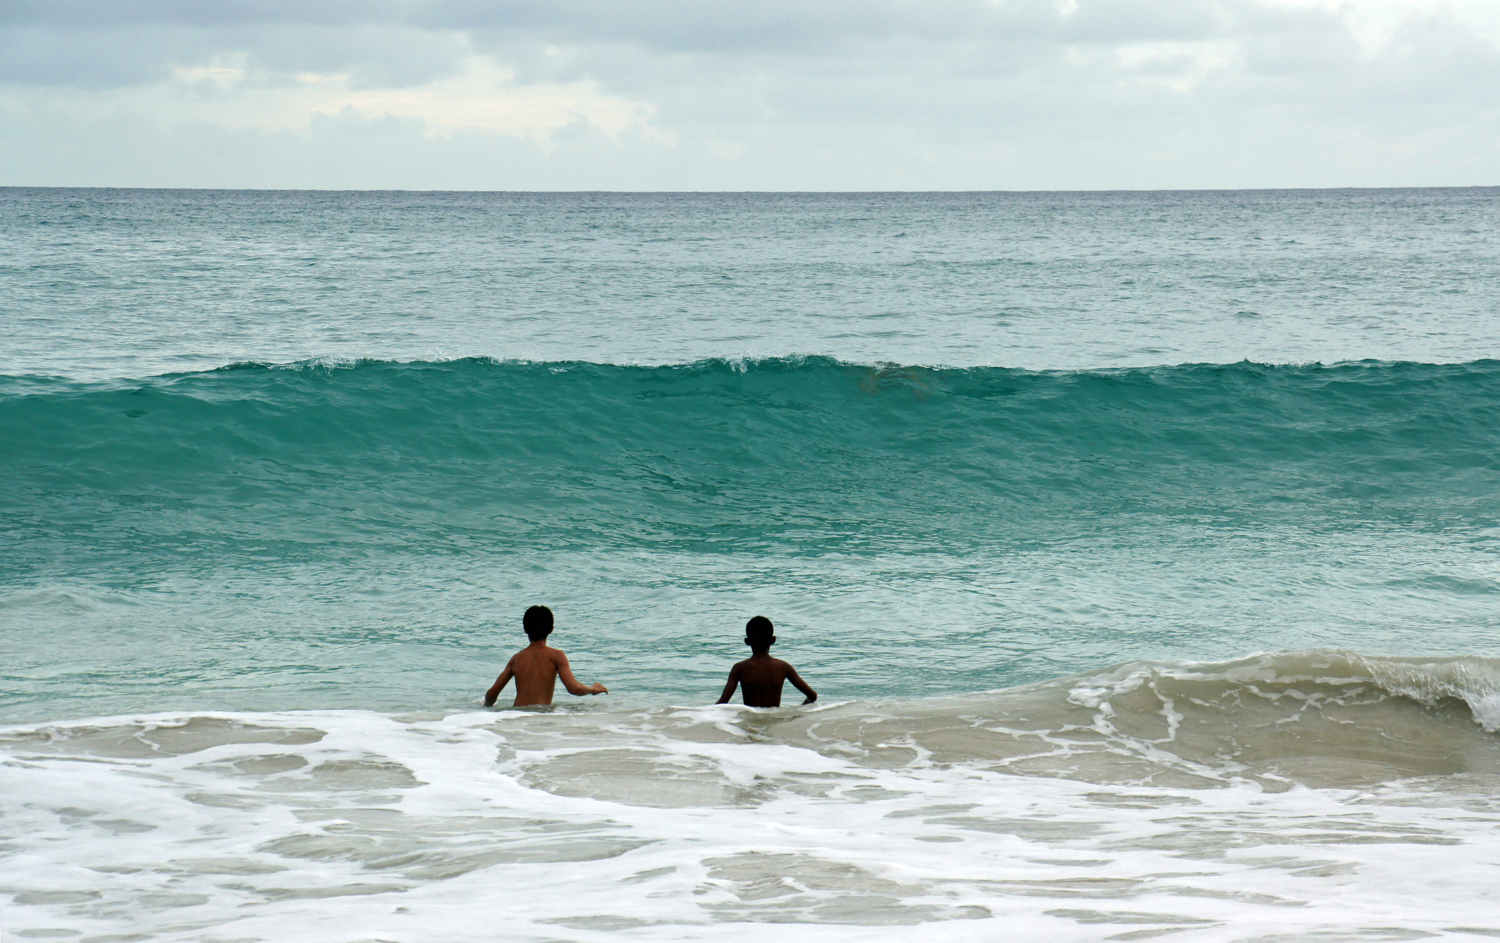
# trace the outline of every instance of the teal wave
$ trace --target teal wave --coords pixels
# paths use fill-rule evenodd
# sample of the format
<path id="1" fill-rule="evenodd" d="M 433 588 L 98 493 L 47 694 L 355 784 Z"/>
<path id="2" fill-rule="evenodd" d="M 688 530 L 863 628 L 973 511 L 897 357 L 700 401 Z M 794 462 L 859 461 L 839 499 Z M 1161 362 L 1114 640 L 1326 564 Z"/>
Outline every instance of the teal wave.
<path id="1" fill-rule="evenodd" d="M 1500 361 L 1435 365 L 1373 362 L 1275 367 L 1250 363 L 1071 372 L 858 365 L 811 357 L 646 366 L 491 361 L 238 364 L 207 372 L 99 384 L 38 377 L 0 377 L 0 534 L 0 564 L 13 571 L 51 553 L 200 552 L 253 545 L 291 553 L 393 546 L 432 549 L 638 546 L 815 552 L 1016 544 L 1180 518 L 1243 526 L 1289 516 L 1329 520 L 1341 526 L 1396 518 L 1408 526 L 1493 526 L 1500 503 Z"/>

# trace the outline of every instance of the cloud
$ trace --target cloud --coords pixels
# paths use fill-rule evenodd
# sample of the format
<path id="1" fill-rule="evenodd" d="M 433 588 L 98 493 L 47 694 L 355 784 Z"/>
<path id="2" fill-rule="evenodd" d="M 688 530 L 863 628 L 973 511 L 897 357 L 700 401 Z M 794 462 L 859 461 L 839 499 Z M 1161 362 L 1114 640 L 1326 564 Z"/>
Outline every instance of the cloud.
<path id="1" fill-rule="evenodd" d="M 467 159 L 468 145 L 412 144 L 489 135 L 515 139 L 566 187 L 657 177 L 667 189 L 687 179 L 760 187 L 774 167 L 790 188 L 858 180 L 887 186 L 1150 185 L 1184 186 L 1369 183 L 1369 166 L 1387 182 L 1476 182 L 1495 176 L 1493 136 L 1500 100 L 1500 4 L 1477 1 L 1371 0 L 859 0 L 727 2 L 708 0 L 387 0 L 370 2 L 11 0 L 0 11 L 0 132 L 38 117 L 167 138 L 188 127 L 264 134 L 284 148 L 329 145 L 328 122 L 366 122 L 397 150 L 423 147 L 471 186 L 508 186 L 500 169 Z M 16 153 L 0 159 L 0 183 L 44 164 L 25 140 Z M 1428 179 L 1438 168 L 1463 180 Z"/>

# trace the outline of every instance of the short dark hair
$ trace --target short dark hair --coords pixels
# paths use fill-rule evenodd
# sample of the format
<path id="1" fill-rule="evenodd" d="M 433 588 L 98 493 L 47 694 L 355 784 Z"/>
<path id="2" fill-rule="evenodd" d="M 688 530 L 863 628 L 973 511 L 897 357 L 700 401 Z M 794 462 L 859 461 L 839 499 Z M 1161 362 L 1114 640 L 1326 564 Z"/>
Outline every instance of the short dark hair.
<path id="1" fill-rule="evenodd" d="M 770 645 L 774 637 L 774 627 L 771 621 L 763 616 L 757 616 L 750 619 L 746 625 L 746 639 L 754 645 Z"/>
<path id="2" fill-rule="evenodd" d="M 547 606 L 535 605 L 527 609 L 523 617 L 523 628 L 529 639 L 533 641 L 544 638 L 552 632 L 554 624 L 553 613 Z"/>

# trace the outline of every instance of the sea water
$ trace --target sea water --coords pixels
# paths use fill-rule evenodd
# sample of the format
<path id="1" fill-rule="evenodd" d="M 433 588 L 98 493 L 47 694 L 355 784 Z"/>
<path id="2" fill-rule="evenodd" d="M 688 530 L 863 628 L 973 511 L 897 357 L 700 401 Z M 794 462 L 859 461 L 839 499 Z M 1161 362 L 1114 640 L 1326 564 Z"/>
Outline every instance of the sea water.
<path id="1" fill-rule="evenodd" d="M 104 941 L 823 940 L 1379 940 L 1500 937 L 1500 358 L 1500 190 L 1068 194 L 411 194 L 0 189 L 0 938 Z M 482 708 L 482 693 L 523 639 L 520 612 L 548 603 L 576 672 L 612 692 L 539 709 Z M 817 704 L 762 711 L 714 703 L 752 614 L 776 621 L 779 653 L 820 692 Z"/>

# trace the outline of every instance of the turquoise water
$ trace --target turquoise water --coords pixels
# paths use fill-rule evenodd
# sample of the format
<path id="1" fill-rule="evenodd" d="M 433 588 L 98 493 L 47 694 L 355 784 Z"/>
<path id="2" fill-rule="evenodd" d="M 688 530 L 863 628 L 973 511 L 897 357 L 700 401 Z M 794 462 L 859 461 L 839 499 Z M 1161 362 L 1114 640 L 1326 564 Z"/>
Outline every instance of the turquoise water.
<path id="1" fill-rule="evenodd" d="M 627 692 L 684 697 L 714 689 L 746 616 L 763 610 L 788 628 L 782 637 L 840 692 L 950 693 L 1034 681 L 1135 657 L 1233 657 L 1259 648 L 1337 645 L 1374 653 L 1483 651 L 1492 639 L 1498 196 L 1495 189 L 1085 194 L 424 194 L 4 189 L 0 194 L 0 305 L 11 328 L 0 343 L 0 483 L 9 665 L 0 711 L 16 720 L 151 707 L 417 707 L 465 703 L 464 668 L 503 656 L 526 604 L 555 602 L 568 639 Z"/>
<path id="2" fill-rule="evenodd" d="M 835 697 L 954 694 L 1039 681 L 1137 658 L 1227 659 L 1258 650 L 1340 647 L 1372 654 L 1487 654 L 1495 637 L 1500 589 L 1492 550 L 1500 504 L 1500 364 L 1195 365 L 1097 372 L 856 365 L 818 358 L 645 366 L 490 361 L 254 365 L 128 381 L 0 380 L 2 566 L 11 621 L 4 709 L 16 719 L 153 709 L 460 708 L 521 640 L 518 613 L 533 601 L 552 603 L 562 621 L 558 641 L 623 697 L 712 699 L 747 616 L 766 611 L 781 625 L 785 649 Z"/>
<path id="3" fill-rule="evenodd" d="M 1036 939 L 1361 940 L 1500 933 L 1489 890 L 1500 810 L 1500 350 L 1500 189 L 1104 194 L 463 194 L 0 189 L 0 912 L 0 933 L 91 940 L 482 940 L 502 922 L 515 940 L 750 939 L 772 921 L 787 940 Z M 480 696 L 523 639 L 519 617 L 534 602 L 551 605 L 576 673 L 612 692 L 539 711 L 482 711 Z M 777 622 L 778 649 L 821 694 L 816 707 L 763 712 L 713 704 L 752 614 Z"/>

